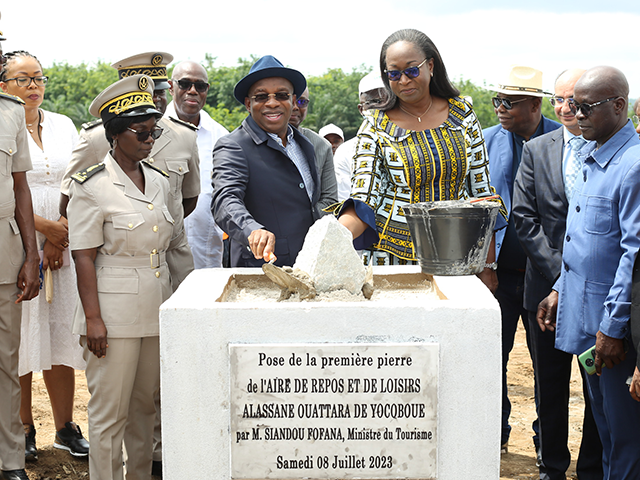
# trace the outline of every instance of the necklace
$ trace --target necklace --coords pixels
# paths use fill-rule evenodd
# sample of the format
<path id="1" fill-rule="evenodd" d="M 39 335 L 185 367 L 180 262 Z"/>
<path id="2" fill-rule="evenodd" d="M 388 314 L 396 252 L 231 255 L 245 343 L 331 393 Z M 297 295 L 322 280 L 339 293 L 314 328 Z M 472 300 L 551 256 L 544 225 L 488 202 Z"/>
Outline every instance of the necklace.
<path id="1" fill-rule="evenodd" d="M 38 109 L 38 120 L 37 125 L 38 133 L 38 137 L 40 140 L 41 143 L 42 141 L 40 132 L 40 128 L 42 117 L 42 113 L 40 109 Z M 33 134 L 34 132 L 33 126 L 37 124 L 33 123 L 30 123 L 32 124 L 27 123 L 27 128 L 30 133 Z"/>
<path id="2" fill-rule="evenodd" d="M 418 119 L 419 123 L 421 123 L 421 117 L 426 115 L 430 110 L 433 104 L 433 97 L 431 97 L 431 101 L 428 107 L 424 113 L 418 116 L 415 115 L 409 112 L 400 105 L 400 109 L 407 114 L 417 119 Z"/>

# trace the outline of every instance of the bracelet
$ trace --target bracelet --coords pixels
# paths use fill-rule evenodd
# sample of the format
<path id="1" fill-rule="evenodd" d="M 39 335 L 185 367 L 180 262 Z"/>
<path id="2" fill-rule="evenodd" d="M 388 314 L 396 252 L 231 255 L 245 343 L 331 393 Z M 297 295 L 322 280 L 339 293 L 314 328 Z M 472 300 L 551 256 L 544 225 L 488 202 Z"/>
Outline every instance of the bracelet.
<path id="1" fill-rule="evenodd" d="M 484 267 L 484 268 L 488 268 L 495 271 L 497 270 L 498 266 L 497 262 L 493 262 L 491 263 L 486 263 Z"/>

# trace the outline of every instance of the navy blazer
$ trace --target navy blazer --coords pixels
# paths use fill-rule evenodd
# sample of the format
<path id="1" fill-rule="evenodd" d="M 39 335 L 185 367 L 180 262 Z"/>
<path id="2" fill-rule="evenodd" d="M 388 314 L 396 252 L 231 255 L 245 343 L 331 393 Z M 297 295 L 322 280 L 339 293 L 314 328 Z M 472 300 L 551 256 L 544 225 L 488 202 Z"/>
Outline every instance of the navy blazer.
<path id="1" fill-rule="evenodd" d="M 486 145 L 489 158 L 489 169 L 491 177 L 491 183 L 504 202 L 508 214 L 510 214 L 512 206 L 513 184 L 513 143 L 511 132 L 504 129 L 499 124 L 483 130 Z M 559 128 L 561 124 L 542 116 L 543 128 L 543 134 L 550 132 Z M 506 231 L 506 227 L 496 232 L 496 254 L 495 258 L 499 260 L 499 254 Z"/>
<path id="2" fill-rule="evenodd" d="M 514 183 L 512 216 L 520 242 L 527 256 L 524 293 L 524 308 L 530 311 L 537 311 L 537 306 L 550 292 L 561 271 L 563 242 L 565 233 L 568 202 L 565 192 L 563 168 L 562 164 L 564 151 L 564 129 L 560 128 L 549 133 L 536 138 L 524 145 L 521 163 Z"/>
<path id="3" fill-rule="evenodd" d="M 249 248 L 248 238 L 252 231 L 265 228 L 276 236 L 275 254 L 278 258 L 275 264 L 292 266 L 302 246 L 308 229 L 321 214 L 316 205 L 320 196 L 321 186 L 317 171 L 313 146 L 298 130 L 293 129 L 294 138 L 304 152 L 314 184 L 314 191 L 310 200 L 302 178 L 297 168 L 278 143 L 272 138 L 249 116 L 231 134 L 221 137 L 216 144 L 213 153 L 212 184 L 213 188 L 211 208 L 215 221 L 230 237 L 230 258 L 232 267 L 259 267 L 265 262 L 255 259 Z"/>

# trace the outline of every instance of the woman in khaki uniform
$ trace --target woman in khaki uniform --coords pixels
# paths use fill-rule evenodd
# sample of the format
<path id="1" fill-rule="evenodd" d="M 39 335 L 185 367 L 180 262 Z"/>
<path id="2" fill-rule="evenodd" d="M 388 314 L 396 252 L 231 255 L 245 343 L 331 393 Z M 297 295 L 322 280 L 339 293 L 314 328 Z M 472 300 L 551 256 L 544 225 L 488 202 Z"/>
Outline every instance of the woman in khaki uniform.
<path id="1" fill-rule="evenodd" d="M 146 75 L 135 75 L 119 81 L 109 87 L 96 98 L 90 108 L 91 114 L 102 117 L 106 135 L 112 147 L 103 162 L 73 175 L 68 213 L 70 242 L 75 262 L 81 303 L 76 311 L 72 332 L 80 334 L 87 364 L 86 375 L 91 398 L 88 405 L 90 448 L 89 463 L 91 480 L 118 480 L 123 478 L 123 442 L 127 450 L 126 479 L 150 478 L 152 458 L 152 442 L 155 413 L 154 396 L 159 387 L 159 306 L 171 295 L 171 280 L 166 261 L 166 251 L 171 240 L 174 221 L 167 207 L 170 186 L 165 173 L 144 162 L 162 131 L 156 124 L 161 115 L 155 108 L 152 99 L 153 81 Z"/>

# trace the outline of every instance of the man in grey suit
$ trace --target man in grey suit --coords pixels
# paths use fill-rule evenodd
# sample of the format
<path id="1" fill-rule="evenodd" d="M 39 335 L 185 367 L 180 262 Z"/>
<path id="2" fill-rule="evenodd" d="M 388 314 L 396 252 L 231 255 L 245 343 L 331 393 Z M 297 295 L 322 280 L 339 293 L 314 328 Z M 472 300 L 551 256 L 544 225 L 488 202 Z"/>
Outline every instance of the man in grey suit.
<path id="1" fill-rule="evenodd" d="M 524 145 L 521 163 L 515 180 L 512 213 L 519 240 L 527 256 L 523 304 L 527 312 L 538 399 L 538 409 L 541 462 L 540 466 L 540 480 L 565 480 L 570 461 L 570 453 L 567 446 L 569 386 L 573 355 L 555 349 L 555 332 L 550 330 L 542 331 L 536 320 L 536 313 L 539 302 L 549 294 L 560 273 L 562 262 L 562 250 L 568 207 L 580 165 L 573 153 L 586 142 L 581 136 L 576 117 L 569 109 L 568 100 L 573 97 L 574 86 L 585 70 L 573 69 L 562 73 L 556 80 L 555 93 L 551 100 L 555 113 L 563 127 L 534 139 Z M 585 405 L 582 440 L 577 465 L 578 478 L 582 480 L 599 480 L 603 479 L 602 460 L 602 448 L 591 410 L 586 382 L 583 382 Z"/>
<path id="2" fill-rule="evenodd" d="M 317 204 L 320 210 L 325 208 L 332 204 L 337 202 L 337 183 L 334 168 L 333 156 L 331 144 L 325 139 L 310 129 L 306 128 L 300 126 L 308 114 L 309 98 L 308 87 L 299 98 L 295 102 L 289 122 L 289 124 L 296 128 L 310 141 L 314 148 L 317 168 L 320 179 L 321 189 L 320 198 Z"/>

